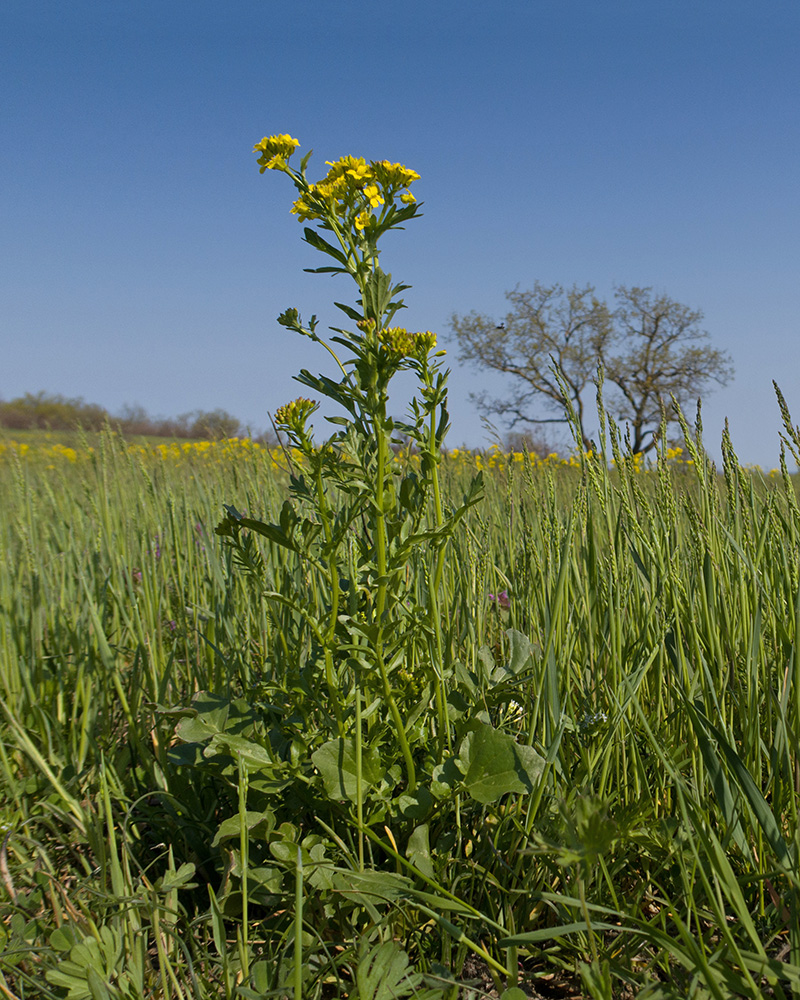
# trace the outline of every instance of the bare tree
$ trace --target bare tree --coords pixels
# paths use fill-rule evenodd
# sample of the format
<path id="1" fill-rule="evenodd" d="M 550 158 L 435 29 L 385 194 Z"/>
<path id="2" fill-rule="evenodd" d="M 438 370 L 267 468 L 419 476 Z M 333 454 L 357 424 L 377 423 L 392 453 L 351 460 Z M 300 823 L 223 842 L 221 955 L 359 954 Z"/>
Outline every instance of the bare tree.
<path id="1" fill-rule="evenodd" d="M 585 446 L 589 449 L 590 443 L 584 428 L 584 392 L 595 374 L 599 358 L 609 347 L 614 333 L 607 305 L 594 297 L 594 287 L 564 289 L 561 285 L 544 286 L 538 281 L 530 291 L 513 290 L 505 295 L 513 307 L 500 324 L 489 317 L 473 312 L 463 317 L 452 315 L 451 325 L 460 346 L 460 358 L 482 369 L 487 368 L 514 376 L 516 380 L 508 394 L 498 398 L 489 398 L 485 392 L 473 397 L 483 413 L 501 416 L 507 425 L 567 423 L 566 410 L 571 403 L 576 413 Z M 544 399 L 548 409 L 558 412 L 558 416 L 539 418 L 532 415 L 531 405 L 540 398 Z M 557 381 L 552 370 L 555 362 L 561 372 L 565 389 Z"/>
<path id="2" fill-rule="evenodd" d="M 684 404 L 697 399 L 710 381 L 725 385 L 734 373 L 729 355 L 708 345 L 709 334 L 700 328 L 702 314 L 648 288 L 618 286 L 615 290 L 616 307 L 613 311 L 594 295 L 594 287 L 564 289 L 561 285 L 545 286 L 537 282 L 531 290 L 506 293 L 513 307 L 501 323 L 474 312 L 462 317 L 454 314 L 450 321 L 460 348 L 460 359 L 477 366 L 513 376 L 508 394 L 493 399 L 483 392 L 472 397 L 482 412 L 502 417 L 508 426 L 567 423 L 569 408 L 573 408 L 584 447 L 592 447 L 586 425 L 584 393 L 594 382 L 599 364 L 605 372 L 608 411 L 618 422 L 628 426 L 633 451 L 646 453 L 654 447 L 663 409 L 670 419 L 670 396 Z M 540 400 L 558 416 L 536 417 L 533 405 Z M 555 378 L 554 365 L 560 372 L 563 385 Z"/>
<path id="3" fill-rule="evenodd" d="M 615 293 L 617 305 L 613 318 L 617 333 L 616 341 L 622 349 L 617 353 L 601 355 L 607 382 L 615 388 L 608 400 L 616 419 L 630 428 L 631 451 L 645 453 L 654 448 L 663 410 L 667 411 L 672 397 L 683 407 L 695 403 L 710 381 L 724 386 L 734 375 L 730 356 L 708 344 L 709 334 L 700 327 L 703 313 L 676 302 L 667 296 L 655 294 L 651 288 L 617 286 Z"/>

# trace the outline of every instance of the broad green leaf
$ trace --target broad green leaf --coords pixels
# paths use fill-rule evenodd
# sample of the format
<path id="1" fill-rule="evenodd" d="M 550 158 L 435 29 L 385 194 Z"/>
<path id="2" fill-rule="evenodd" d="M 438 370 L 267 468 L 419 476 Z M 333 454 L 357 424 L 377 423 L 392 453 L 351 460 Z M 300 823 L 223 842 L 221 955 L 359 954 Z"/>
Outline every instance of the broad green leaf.
<path id="1" fill-rule="evenodd" d="M 455 788 L 463 779 L 455 758 L 448 758 L 444 763 L 436 766 L 433 771 L 430 789 L 433 795 L 440 800 L 449 797 Z"/>
<path id="2" fill-rule="evenodd" d="M 492 651 L 488 646 L 485 645 L 480 647 L 477 654 L 477 660 L 480 665 L 485 684 L 491 683 L 495 676 L 497 669 Z"/>
<path id="3" fill-rule="evenodd" d="M 523 990 L 518 987 L 509 987 L 501 995 L 500 1000 L 528 1000 L 528 995 Z"/>
<path id="4" fill-rule="evenodd" d="M 111 995 L 108 990 L 107 984 L 94 968 L 89 968 L 87 975 L 88 984 L 92 1000 L 111 1000 Z"/>
<path id="5" fill-rule="evenodd" d="M 260 834 L 266 836 L 274 824 L 275 817 L 270 809 L 262 812 L 248 811 L 242 816 L 237 814 L 226 819 L 221 823 L 212 842 L 213 847 L 218 846 L 222 841 L 240 837 L 242 821 L 251 838 L 257 835 L 260 829 Z"/>
<path id="6" fill-rule="evenodd" d="M 413 793 L 406 793 L 400 796 L 397 802 L 400 812 L 406 819 L 422 819 L 427 815 L 433 806 L 434 802 L 434 798 L 429 790 L 423 786 L 418 786 Z"/>
<path id="7" fill-rule="evenodd" d="M 55 951 L 62 952 L 68 952 L 76 943 L 74 931 L 69 927 L 65 927 L 54 930 L 50 936 L 49 941 L 51 946 Z"/>
<path id="8" fill-rule="evenodd" d="M 468 734 L 462 742 L 458 759 L 459 766 L 464 776 L 464 784 L 471 797 L 482 804 L 488 804 L 511 792 L 524 793 L 532 791 L 534 783 L 542 771 L 544 764 L 542 757 L 531 747 L 519 745 L 509 736 L 495 730 L 489 725 L 479 724 L 477 728 Z"/>
<path id="9" fill-rule="evenodd" d="M 211 739 L 204 753 L 207 758 L 219 753 L 229 754 L 240 759 L 257 772 L 260 777 L 269 774 L 279 775 L 282 770 L 281 764 L 273 761 L 269 752 L 262 744 L 241 736 L 231 735 L 226 733 L 215 736 Z"/>
<path id="10" fill-rule="evenodd" d="M 448 718 L 452 722 L 456 722 L 468 714 L 473 704 L 465 698 L 458 692 L 458 691 L 452 690 L 446 696 Z"/>
<path id="11" fill-rule="evenodd" d="M 244 699 L 232 699 L 201 690 L 194 696 L 191 704 L 196 714 L 192 717 L 182 719 L 176 729 L 176 735 L 186 743 L 200 742 L 220 733 L 225 733 L 239 735 L 248 730 L 256 721 L 253 711 Z"/>
<path id="12" fill-rule="evenodd" d="M 169 871 L 161 879 L 159 888 L 163 893 L 181 887 L 188 888 L 192 888 L 196 887 L 196 883 L 189 882 L 193 878 L 196 869 L 194 864 L 186 862 L 182 864 L 177 870 Z"/>
<path id="13" fill-rule="evenodd" d="M 355 803 L 357 794 L 356 767 L 356 748 L 355 739 L 337 738 L 326 743 L 312 755 L 312 762 L 321 774 L 326 792 L 330 798 L 339 800 L 347 799 Z M 383 771 L 378 750 L 364 747 L 362 751 L 362 784 L 363 790 L 380 781 Z"/>

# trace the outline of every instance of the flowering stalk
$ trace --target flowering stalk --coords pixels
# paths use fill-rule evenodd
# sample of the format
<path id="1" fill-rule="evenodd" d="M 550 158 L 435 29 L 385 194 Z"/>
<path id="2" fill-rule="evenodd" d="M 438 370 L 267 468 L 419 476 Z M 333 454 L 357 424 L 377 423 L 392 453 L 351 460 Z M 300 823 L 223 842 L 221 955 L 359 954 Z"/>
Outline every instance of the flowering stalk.
<path id="1" fill-rule="evenodd" d="M 435 358 L 436 338 L 430 331 L 413 332 L 394 323 L 406 285 L 397 284 L 379 267 L 379 238 L 419 213 L 409 187 L 420 175 L 401 164 L 346 156 L 329 164 L 325 178 L 313 183 L 307 179 L 308 153 L 296 170 L 289 162 L 300 143 L 287 134 L 265 137 L 255 148 L 261 172 L 273 170 L 287 174 L 299 193 L 291 209 L 301 222 L 317 223 L 304 229 L 304 240 L 331 260 L 312 271 L 352 276 L 360 292 L 356 308 L 336 302 L 352 326 L 332 329 L 330 343 L 318 333 L 316 316 L 305 325 L 296 309 L 287 309 L 279 318 L 279 324 L 326 347 L 342 375 L 339 382 L 301 370 L 296 380 L 336 404 L 345 415 L 328 418 L 341 427 L 321 448 L 315 444 L 309 420 L 320 404 L 302 397 L 277 410 L 276 421 L 303 456 L 304 473 L 292 477 L 292 492 L 303 510 L 314 510 L 305 520 L 287 499 L 278 525 L 268 525 L 232 514 L 218 531 L 234 537 L 245 526 L 296 552 L 304 565 L 325 577 L 323 612 L 315 613 L 318 574 L 311 577 L 312 599 L 273 591 L 269 596 L 306 623 L 323 654 L 326 688 L 335 713 L 341 749 L 349 739 L 354 697 L 356 802 L 359 832 L 364 829 L 365 750 L 362 744 L 361 694 L 382 703 L 404 765 L 406 794 L 415 795 L 418 768 L 393 685 L 393 676 L 408 677 L 402 664 L 407 655 L 429 669 L 435 695 L 439 749 L 451 742 L 444 690 L 444 650 L 438 597 L 443 573 L 445 544 L 459 517 L 480 495 L 477 479 L 462 507 L 445 517 L 437 469 L 447 424 L 446 379 Z M 414 371 L 420 382 L 420 398 L 412 402 L 411 422 L 403 423 L 388 415 L 390 382 L 401 371 Z M 422 456 L 422 475 L 398 476 L 392 466 L 392 442 L 398 430 L 418 445 Z M 424 557 L 423 544 L 434 558 L 427 609 L 414 609 L 408 571 L 410 562 Z M 371 731 L 378 720 L 373 712 L 363 721 Z"/>

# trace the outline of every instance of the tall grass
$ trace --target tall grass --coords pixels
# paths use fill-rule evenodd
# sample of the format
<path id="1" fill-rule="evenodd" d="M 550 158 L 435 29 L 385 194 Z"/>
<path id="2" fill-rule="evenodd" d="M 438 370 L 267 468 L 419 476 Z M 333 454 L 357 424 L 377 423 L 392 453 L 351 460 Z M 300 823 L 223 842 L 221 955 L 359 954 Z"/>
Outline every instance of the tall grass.
<path id="1" fill-rule="evenodd" d="M 425 837 L 388 819 L 359 820 L 344 801 L 335 827 L 292 786 L 264 791 L 257 761 L 242 756 L 205 767 L 202 740 L 175 737 L 214 719 L 219 732 L 252 734 L 262 725 L 287 766 L 316 749 L 314 733 L 328 696 L 307 684 L 314 643 L 297 612 L 268 601 L 259 580 L 293 587 L 324 608 L 326 591 L 290 551 L 250 544 L 244 573 L 212 531 L 226 502 L 268 521 L 278 518 L 288 481 L 263 450 L 212 463 L 195 454 L 148 460 L 108 433 L 91 458 L 46 462 L 6 455 L 0 468 L 0 822 L 0 994 L 11 997 L 141 997 L 382 996 L 470 987 L 542 989 L 563 981 L 594 997 L 783 997 L 800 993 L 800 920 L 797 831 L 800 711 L 796 623 L 800 614 L 800 508 L 789 472 L 769 480 L 741 468 L 726 436 L 719 473 L 704 454 L 699 426 L 684 427 L 690 464 L 661 459 L 649 472 L 622 450 L 612 426 L 599 453 L 557 470 L 512 462 L 488 475 L 486 500 L 464 517 L 447 551 L 442 580 L 442 658 L 453 755 L 468 713 L 537 751 L 545 761 L 534 788 L 483 803 L 462 793 L 428 812 Z M 413 657 L 399 666 L 395 684 L 414 730 L 413 705 L 427 694 Z M 469 464 L 464 458 L 442 466 L 447 496 L 461 497 Z M 423 600 L 428 569 L 410 559 L 408 579 Z M 259 795 L 273 795 L 274 824 Z"/>

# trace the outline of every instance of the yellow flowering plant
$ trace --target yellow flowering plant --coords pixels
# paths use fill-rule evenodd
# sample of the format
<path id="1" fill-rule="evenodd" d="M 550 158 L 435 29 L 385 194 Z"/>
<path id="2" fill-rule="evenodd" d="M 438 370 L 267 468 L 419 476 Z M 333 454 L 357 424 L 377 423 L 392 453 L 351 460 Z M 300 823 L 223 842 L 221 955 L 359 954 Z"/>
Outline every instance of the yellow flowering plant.
<path id="1" fill-rule="evenodd" d="M 358 866 L 364 865 L 364 845 L 373 825 L 394 816 L 394 836 L 424 842 L 428 821 L 442 799 L 456 793 L 462 777 L 454 757 L 457 741 L 469 730 L 471 714 L 448 706 L 446 684 L 453 675 L 452 638 L 445 633 L 453 612 L 442 604 L 445 549 L 458 523 L 482 495 L 482 474 L 477 472 L 459 505 L 445 509 L 438 474 L 448 425 L 446 372 L 434 332 L 409 330 L 395 322 L 406 288 L 379 266 L 379 239 L 419 214 L 419 206 L 409 189 L 420 175 L 400 163 L 347 156 L 330 163 L 321 181 L 308 180 L 308 153 L 296 169 L 291 162 L 300 143 L 289 135 L 274 135 L 255 145 L 260 170 L 286 173 L 298 192 L 291 210 L 304 225 L 304 240 L 332 262 L 309 271 L 349 275 L 358 288 L 354 304 L 335 303 L 348 322 L 324 337 L 315 316 L 305 323 L 296 307 L 284 310 L 278 324 L 321 345 L 336 360 L 338 379 L 301 370 L 296 378 L 315 398 L 301 397 L 279 408 L 274 421 L 300 459 L 278 521 L 272 524 L 241 513 L 231 505 L 216 531 L 234 547 L 237 563 L 258 577 L 272 611 L 276 642 L 270 665 L 273 677 L 293 676 L 287 687 L 305 692 L 294 711 L 304 728 L 285 738 L 306 744 L 310 769 L 302 780 L 318 784 L 335 813 L 345 812 L 355 822 Z M 265 579 L 264 562 L 252 545 L 259 534 L 274 551 L 294 553 L 299 571 Z M 415 374 L 418 387 L 405 420 L 390 412 L 390 382 L 401 371 Z M 323 396 L 340 412 L 327 418 L 335 432 L 318 444 L 311 421 Z M 492 774 L 494 750 L 477 751 L 486 774 Z"/>
<path id="2" fill-rule="evenodd" d="M 314 504 L 314 520 L 323 530 L 313 538 L 318 551 L 302 553 L 327 573 L 330 590 L 330 613 L 318 628 L 326 666 L 326 685 L 342 738 L 347 728 L 340 703 L 341 685 L 337 673 L 337 650 L 342 644 L 339 622 L 343 599 L 341 581 L 347 577 L 349 609 L 362 625 L 374 629 L 373 641 L 360 653 L 392 717 L 410 791 L 416 789 L 416 766 L 393 690 L 391 677 L 399 649 L 386 641 L 387 627 L 394 619 L 427 620 L 433 634 L 440 632 L 437 598 L 445 540 L 457 520 L 480 495 L 479 479 L 461 510 L 446 519 L 439 489 L 437 468 L 447 427 L 446 374 L 442 369 L 434 332 L 413 332 L 391 322 L 404 304 L 399 295 L 409 286 L 397 283 L 379 265 L 379 238 L 418 215 L 420 207 L 409 190 L 420 174 L 399 163 L 348 156 L 326 164 L 329 169 L 322 179 L 313 183 L 307 176 L 309 153 L 296 170 L 290 162 L 300 142 L 288 135 L 273 135 L 255 145 L 260 170 L 286 173 L 299 193 L 291 208 L 301 222 L 315 222 L 316 228 L 304 227 L 304 241 L 333 261 L 310 271 L 351 275 L 360 293 L 354 306 L 335 303 L 353 325 L 334 329 L 330 341 L 320 336 L 316 316 L 304 324 L 297 309 L 289 308 L 278 319 L 279 324 L 320 344 L 334 357 L 341 375 L 339 382 L 303 369 L 296 379 L 339 406 L 345 415 L 327 418 L 342 428 L 320 449 L 307 422 L 318 404 L 301 398 L 278 409 L 275 422 L 305 458 L 304 475 L 292 479 L 293 494 L 300 504 Z M 424 614 L 408 614 L 407 562 L 409 553 L 425 537 L 434 549 L 431 586 Z M 403 370 L 416 372 L 420 386 L 408 421 L 400 421 L 389 414 L 389 387 L 394 375 Z M 372 542 L 350 573 L 343 573 L 341 562 L 349 535 L 366 516 Z M 396 471 L 395 450 L 400 436 L 421 452 L 421 475 Z M 432 680 L 444 729 L 446 725 L 440 653 Z M 220 530 L 230 536 L 254 523 L 230 511 Z M 349 499 L 335 511 L 330 497 L 334 490 Z M 256 529 L 276 541 L 276 526 L 260 526 Z"/>
<path id="3" fill-rule="evenodd" d="M 226 505 L 226 516 L 216 529 L 265 601 L 269 646 L 256 695 L 263 726 L 207 737 L 197 766 L 216 767 L 229 776 L 231 751 L 253 768 L 243 792 L 239 771 L 239 816 L 267 816 L 272 860 L 291 856 L 293 873 L 303 851 L 318 865 L 328 856 L 359 872 L 400 860 L 413 874 L 434 875 L 430 838 L 448 835 L 465 796 L 477 810 L 508 792 L 532 790 L 544 764 L 538 753 L 487 723 L 486 707 L 511 700 L 528 655 L 517 656 L 506 671 L 510 683 L 489 685 L 491 674 L 469 671 L 458 663 L 455 597 L 443 584 L 446 548 L 463 517 L 482 497 L 483 475 L 477 470 L 460 502 L 445 504 L 438 479 L 448 421 L 446 371 L 434 332 L 409 330 L 396 322 L 406 288 L 379 266 L 381 236 L 417 216 L 420 208 L 409 189 L 420 176 L 401 164 L 348 156 L 329 163 L 326 175 L 318 182 L 308 180 L 308 153 L 296 169 L 291 162 L 300 143 L 289 135 L 274 135 L 255 145 L 260 170 L 287 174 L 298 193 L 291 209 L 304 226 L 304 240 L 332 262 L 309 270 L 350 276 L 358 291 L 352 304 L 335 303 L 347 321 L 324 336 L 315 315 L 306 323 L 294 306 L 278 316 L 279 325 L 322 346 L 336 362 L 337 378 L 301 370 L 295 377 L 309 393 L 279 407 L 274 422 L 291 447 L 290 487 L 277 519 L 271 523 Z M 391 413 L 390 384 L 400 371 L 416 377 L 416 391 L 404 420 Z M 319 442 L 312 422 L 323 397 L 337 412 L 326 417 L 334 432 Z M 186 741 L 217 726 L 217 715 L 201 728 L 196 719 L 177 731 Z M 272 864 L 262 843 L 248 846 L 254 864 Z M 315 868 L 316 890 L 329 892 L 328 876 Z M 229 711 L 245 712 L 241 702 L 231 698 Z"/>

